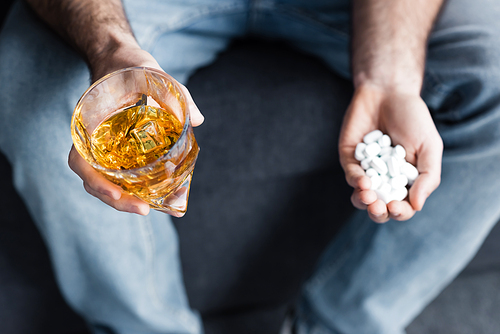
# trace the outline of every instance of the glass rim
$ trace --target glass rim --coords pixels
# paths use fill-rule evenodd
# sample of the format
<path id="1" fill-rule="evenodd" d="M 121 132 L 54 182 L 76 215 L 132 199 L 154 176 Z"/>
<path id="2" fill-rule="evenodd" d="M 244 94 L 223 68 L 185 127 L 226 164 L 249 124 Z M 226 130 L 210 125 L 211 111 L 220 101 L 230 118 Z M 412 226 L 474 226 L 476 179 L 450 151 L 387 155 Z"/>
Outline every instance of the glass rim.
<path id="1" fill-rule="evenodd" d="M 181 141 L 181 138 L 186 137 L 190 123 L 190 114 L 187 105 L 186 97 L 176 80 L 165 72 L 159 70 L 154 68 L 143 66 L 145 67 L 128 67 L 110 73 L 104 76 L 92 84 L 82 95 L 74 108 L 71 123 L 71 132 L 73 133 L 75 126 L 76 111 L 86 96 L 96 87 L 107 79 L 125 72 L 136 70 L 140 70 L 154 72 L 168 79 L 175 87 L 183 98 L 184 100 L 184 105 L 185 117 L 183 128 L 179 137 L 175 143 L 166 153 L 155 160 L 141 167 L 126 169 L 111 169 L 100 165 L 94 161 L 87 161 L 79 151 L 78 149 L 78 145 L 74 145 L 80 156 L 94 168 L 104 172 L 113 173 L 140 173 L 149 170 L 154 166 L 163 160 L 167 160 L 168 155 L 175 150 Z"/>

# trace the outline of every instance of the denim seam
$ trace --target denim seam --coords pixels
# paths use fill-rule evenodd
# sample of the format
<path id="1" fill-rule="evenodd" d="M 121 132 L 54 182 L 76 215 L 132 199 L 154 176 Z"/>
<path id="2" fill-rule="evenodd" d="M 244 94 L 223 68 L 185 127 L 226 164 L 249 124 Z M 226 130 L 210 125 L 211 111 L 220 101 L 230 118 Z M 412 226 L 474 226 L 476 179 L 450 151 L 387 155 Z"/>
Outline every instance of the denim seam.
<path id="1" fill-rule="evenodd" d="M 149 216 L 145 216 L 143 221 L 139 222 L 140 227 L 144 238 L 146 258 L 146 267 L 148 271 L 151 270 L 151 274 L 147 274 L 149 283 L 148 286 L 149 287 L 148 291 L 150 292 L 157 307 L 160 308 L 164 307 L 163 303 L 162 303 L 155 285 L 156 278 L 155 275 L 155 245 L 152 234 L 152 228 L 150 218 Z"/>
<path id="2" fill-rule="evenodd" d="M 181 31 L 200 21 L 199 20 L 222 15 L 243 13 L 247 11 L 248 9 L 236 3 L 223 5 L 207 7 L 185 17 L 173 23 L 168 24 L 164 26 L 153 26 L 150 33 L 146 34 L 152 37 L 144 42 L 144 49 L 150 52 L 158 39 L 164 34 L 176 31 Z"/>
<path id="3" fill-rule="evenodd" d="M 145 266 L 151 270 L 151 274 L 148 274 L 148 278 L 149 282 L 148 286 L 148 290 L 151 294 L 153 298 L 155 306 L 159 308 L 167 311 L 181 323 L 185 328 L 193 329 L 194 327 L 190 320 L 190 316 L 184 312 L 164 304 L 161 299 L 156 286 L 157 278 L 156 280 L 155 270 L 156 266 L 155 253 L 156 248 L 153 236 L 153 231 L 151 221 L 149 216 L 145 217 L 141 217 L 145 220 L 142 222 L 139 216 L 139 225 L 141 229 L 145 245 L 146 253 L 146 259 L 147 265 Z"/>

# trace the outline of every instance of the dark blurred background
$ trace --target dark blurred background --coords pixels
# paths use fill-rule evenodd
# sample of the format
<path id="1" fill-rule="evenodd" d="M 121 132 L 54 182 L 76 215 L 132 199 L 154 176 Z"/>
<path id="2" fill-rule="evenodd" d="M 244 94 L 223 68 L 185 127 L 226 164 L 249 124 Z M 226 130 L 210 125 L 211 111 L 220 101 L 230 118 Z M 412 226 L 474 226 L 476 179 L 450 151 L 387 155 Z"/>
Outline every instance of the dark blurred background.
<path id="1" fill-rule="evenodd" d="M 226 118 L 233 113 L 252 116 L 255 110 L 283 113 L 299 113 L 304 107 L 326 120 L 321 125 L 323 132 L 332 132 L 332 138 L 325 138 L 322 150 L 335 143 L 338 119 L 329 119 L 332 108 L 346 108 L 351 92 L 350 84 L 335 76 L 319 61 L 283 46 L 250 40 L 236 42 L 211 65 L 198 71 L 189 81 L 188 86 L 208 121 L 195 132 L 203 148 L 193 182 L 189 211 L 185 218 L 176 220 L 179 233 L 186 286 L 191 303 L 203 315 L 207 334 L 266 334 L 277 333 L 289 304 L 295 297 L 301 283 L 307 276 L 321 250 L 338 229 L 325 208 L 333 212 L 331 191 L 349 193 L 347 186 L 329 175 L 340 171 L 334 159 L 324 162 L 328 168 L 294 179 L 293 192 L 286 177 L 273 183 L 258 183 L 251 179 L 235 182 L 210 174 L 211 168 L 217 168 L 221 175 L 229 175 L 246 166 L 238 166 L 238 149 L 223 148 L 209 133 L 224 133 L 233 139 L 233 148 L 246 138 L 238 132 L 248 121 Z M 5 334 L 86 334 L 85 323 L 66 304 L 57 289 L 46 249 L 24 205 L 13 188 L 10 167 L 4 156 L 0 154 L 0 239 L 0 333 Z M 500 227 L 496 227 L 472 262 L 408 328 L 409 334 L 426 333 L 499 333 L 500 321 L 496 311 L 500 309 Z M 313 126 L 285 119 L 284 125 L 292 132 L 302 126 Z M 230 209 L 223 216 L 213 208 L 223 201 Z M 11 1 L 2 1 L 0 5 L 1 21 L 7 12 Z M 280 155 L 293 154 L 285 149 L 273 152 L 274 162 L 279 164 Z M 284 147 L 290 139 L 285 135 L 277 146 Z M 336 205 L 349 206 L 349 197 Z M 269 209 L 265 201 L 273 201 L 273 210 Z M 246 212 L 246 207 L 260 209 Z M 273 130 L 262 128 L 263 134 Z M 242 190 L 235 191 L 235 184 Z M 227 164 L 232 158 L 235 164 Z"/>

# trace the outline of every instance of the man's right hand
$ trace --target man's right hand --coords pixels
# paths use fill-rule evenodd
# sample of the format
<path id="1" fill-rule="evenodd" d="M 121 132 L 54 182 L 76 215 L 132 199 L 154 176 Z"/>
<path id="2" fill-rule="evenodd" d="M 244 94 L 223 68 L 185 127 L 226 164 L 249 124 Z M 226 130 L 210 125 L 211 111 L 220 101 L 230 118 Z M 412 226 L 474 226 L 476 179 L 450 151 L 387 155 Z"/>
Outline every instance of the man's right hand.
<path id="1" fill-rule="evenodd" d="M 119 211 L 134 213 L 146 216 L 149 212 L 149 205 L 145 202 L 134 196 L 122 190 L 121 187 L 107 180 L 82 158 L 73 145 L 69 154 L 68 164 L 73 171 L 82 179 L 85 190 L 90 194 Z M 92 81 L 94 82 L 105 75 L 120 69 L 128 67 L 150 67 L 163 71 L 154 58 L 147 52 L 141 49 L 137 45 L 132 43 L 131 45 L 123 46 L 111 51 L 110 53 L 91 63 Z M 197 126 L 203 123 L 204 118 L 194 102 L 189 92 L 186 87 L 178 83 L 187 99 L 187 106 L 190 113 L 192 126 Z M 177 212 L 170 212 L 171 215 L 178 217 L 182 215 Z"/>

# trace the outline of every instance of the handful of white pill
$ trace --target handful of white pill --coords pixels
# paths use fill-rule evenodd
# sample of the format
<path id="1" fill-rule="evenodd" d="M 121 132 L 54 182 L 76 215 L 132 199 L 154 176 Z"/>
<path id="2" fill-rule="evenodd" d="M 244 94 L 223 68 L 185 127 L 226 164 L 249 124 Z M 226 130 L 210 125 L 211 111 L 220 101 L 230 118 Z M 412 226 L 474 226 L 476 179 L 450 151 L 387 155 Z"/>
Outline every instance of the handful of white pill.
<path id="1" fill-rule="evenodd" d="M 406 155 L 406 151 L 401 145 L 391 146 L 392 142 L 390 137 L 379 130 L 374 130 L 364 136 L 363 142 L 357 144 L 354 155 L 355 159 L 359 161 L 366 174 L 372 181 L 371 189 L 375 190 L 379 199 L 385 202 L 386 204 L 393 200 L 401 201 L 406 198 L 408 191 L 407 186 L 411 186 L 419 174 L 416 168 L 405 160 Z"/>

